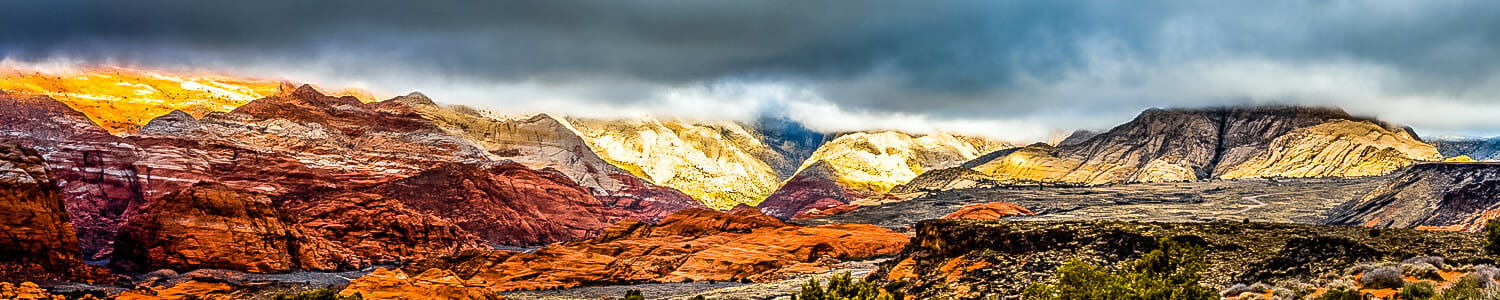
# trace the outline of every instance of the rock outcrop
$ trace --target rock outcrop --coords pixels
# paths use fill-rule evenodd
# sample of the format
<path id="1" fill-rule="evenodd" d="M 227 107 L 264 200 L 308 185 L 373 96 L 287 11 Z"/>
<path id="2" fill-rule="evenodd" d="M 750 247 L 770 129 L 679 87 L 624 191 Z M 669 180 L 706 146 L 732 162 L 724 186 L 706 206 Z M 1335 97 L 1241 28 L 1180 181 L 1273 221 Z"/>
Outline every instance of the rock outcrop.
<path id="1" fill-rule="evenodd" d="M 973 204 L 962 207 L 956 211 L 943 216 L 942 219 L 960 219 L 983 220 L 998 220 L 1005 217 L 1021 215 L 1035 215 L 1035 213 L 1022 207 L 1013 204 L 1002 202 L 989 202 L 985 203 Z"/>
<path id="2" fill-rule="evenodd" d="M 487 248 L 481 239 L 463 228 L 444 218 L 412 209 L 400 201 L 377 194 L 331 189 L 315 189 L 311 191 L 295 193 L 279 197 L 280 208 L 290 221 L 301 226 L 308 236 L 329 241 L 374 264 L 391 264 Z"/>
<path id="3" fill-rule="evenodd" d="M 1482 230 L 1486 221 L 1500 216 L 1500 168 L 1500 164 L 1478 163 L 1425 163 L 1413 166 L 1391 177 L 1385 184 L 1361 197 L 1335 208 L 1324 222 L 1328 224 L 1391 228 L 1411 228 L 1436 230 L 1476 232 Z"/>
<path id="4" fill-rule="evenodd" d="M 444 261 L 419 262 L 407 268 L 413 272 L 417 268 L 439 268 L 452 270 L 470 284 L 483 285 L 499 291 L 577 286 L 583 284 L 642 282 L 678 282 L 686 279 L 723 281 L 745 279 L 764 281 L 782 278 L 790 273 L 826 271 L 829 264 L 841 260 L 895 254 L 909 240 L 905 235 L 870 225 L 791 226 L 747 207 L 729 213 L 698 209 L 683 210 L 652 226 L 629 218 L 615 223 L 593 240 L 556 244 L 528 253 L 502 252 L 472 252 Z"/>
<path id="5" fill-rule="evenodd" d="M 57 184 L 45 168 L 43 158 L 35 151 L 12 144 L 0 143 L 0 278 L 9 281 L 71 277 L 84 268 L 75 231 L 70 222 Z"/>
<path id="6" fill-rule="evenodd" d="M 212 268 L 239 270 L 258 273 L 287 271 L 299 269 L 316 270 L 333 270 L 354 266 L 361 263 L 326 241 L 311 239 L 297 225 L 285 223 L 269 198 L 214 183 L 198 183 L 187 189 L 162 198 L 144 207 L 122 228 L 115 246 L 113 266 L 132 271 L 147 271 L 165 268 L 177 270 Z"/>
<path id="7" fill-rule="evenodd" d="M 505 299 L 482 287 L 467 284 L 452 272 L 441 269 L 429 269 L 413 277 L 398 269 L 380 268 L 353 281 L 339 293 L 339 296 L 350 297 L 358 294 L 362 299 L 381 300 L 427 299 L 470 300 L 492 300 Z"/>
<path id="8" fill-rule="evenodd" d="M 1338 109 L 1295 107 L 1237 107 L 1233 108 L 1148 110 L 1132 121 L 1081 141 L 1074 139 L 1056 146 L 1035 144 L 1000 155 L 987 155 L 963 166 L 978 173 L 947 172 L 935 174 L 950 179 L 919 178 L 899 190 L 908 191 L 970 185 L 974 183 L 1054 183 L 1090 185 L 1135 182 L 1162 182 L 1263 177 L 1338 177 L 1383 175 L 1416 162 L 1442 160 L 1441 155 L 1409 130 L 1388 125 L 1378 121 L 1353 117 Z"/>
<path id="9" fill-rule="evenodd" d="M 1076 259 L 1104 266 L 1114 266 L 1123 261 L 1136 259 L 1158 247 L 1158 239 L 1165 238 L 1205 248 L 1205 267 L 1201 270 L 1202 284 L 1219 291 L 1237 283 L 1285 281 L 1306 282 L 1325 276 L 1342 275 L 1345 269 L 1359 263 L 1378 261 L 1397 261 L 1416 256 L 1439 256 L 1454 264 L 1473 264 L 1490 262 L 1480 248 L 1482 238 L 1471 234 L 1409 230 L 1271 223 L 1214 222 L 1206 223 L 1062 222 L 1026 221 L 926 220 L 916 224 L 914 240 L 901 254 L 882 264 L 869 278 L 889 287 L 894 286 L 907 295 L 914 298 L 981 299 L 1019 295 L 1028 284 L 1051 281 L 1057 267 Z"/>
<path id="10" fill-rule="evenodd" d="M 805 162 L 797 174 L 759 205 L 768 215 L 785 219 L 808 213 L 816 214 L 838 209 L 857 199 L 887 194 L 895 186 L 905 183 L 930 170 L 954 167 L 987 153 L 1012 147 L 1008 144 L 980 138 L 938 134 L 915 136 L 897 132 L 886 131 L 873 133 L 858 132 L 840 136 L 824 144 Z"/>
<path id="11" fill-rule="evenodd" d="M 491 244 L 506 245 L 542 245 L 553 242 L 578 240 L 592 237 L 611 223 L 625 216 L 625 212 L 608 207 L 562 174 L 551 170 L 533 170 L 517 163 L 506 162 L 490 166 L 455 164 L 435 166 L 416 175 L 376 186 L 364 191 L 395 199 L 417 211 L 438 216 L 454 223 Z"/>

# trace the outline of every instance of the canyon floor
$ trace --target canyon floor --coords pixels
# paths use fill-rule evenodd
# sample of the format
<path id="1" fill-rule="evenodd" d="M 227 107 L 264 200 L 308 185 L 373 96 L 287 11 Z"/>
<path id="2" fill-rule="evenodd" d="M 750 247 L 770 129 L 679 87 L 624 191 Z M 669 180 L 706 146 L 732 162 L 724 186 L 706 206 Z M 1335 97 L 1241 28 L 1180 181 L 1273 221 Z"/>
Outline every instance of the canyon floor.
<path id="1" fill-rule="evenodd" d="M 1177 222 L 1249 221 L 1261 222 L 1315 224 L 1322 220 L 1332 208 L 1369 192 L 1385 181 L 1386 177 L 1358 177 L 1352 178 L 1284 179 L 1253 179 L 1163 183 L 1125 184 L 1089 187 L 990 187 L 941 191 L 909 196 L 910 200 L 896 201 L 861 207 L 849 213 L 795 221 L 810 224 L 845 223 L 867 223 L 889 228 L 905 228 L 922 220 L 939 218 L 966 205 L 999 201 L 1015 204 L 1035 212 L 1036 216 L 1012 217 L 1016 220 L 1064 221 L 1112 220 L 1116 221 Z"/>

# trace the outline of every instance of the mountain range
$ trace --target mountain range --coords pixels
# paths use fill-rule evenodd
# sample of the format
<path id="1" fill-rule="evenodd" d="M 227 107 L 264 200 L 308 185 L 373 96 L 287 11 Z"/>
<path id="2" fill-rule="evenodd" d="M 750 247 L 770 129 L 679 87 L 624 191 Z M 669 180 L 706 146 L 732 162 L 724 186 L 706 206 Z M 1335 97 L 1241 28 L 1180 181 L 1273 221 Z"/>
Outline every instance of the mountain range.
<path id="1" fill-rule="evenodd" d="M 205 75 L 187 76 L 112 69 L 74 74 L 12 73 L 0 79 L 0 163 L 2 215 L 36 222 L 0 224 L 0 250 L 13 270 L 42 269 L 35 278 L 95 279 L 110 274 L 84 260 L 109 260 L 109 269 L 135 274 L 159 270 L 226 269 L 258 273 L 353 270 L 370 266 L 426 261 L 454 266 L 484 263 L 488 271 L 564 270 L 581 278 L 484 275 L 509 289 L 572 286 L 610 280 L 612 272 L 629 272 L 631 280 L 778 278 L 796 269 L 828 269 L 816 254 L 842 253 L 840 258 L 895 254 L 906 236 L 872 226 L 830 225 L 806 227 L 783 222 L 871 209 L 942 191 L 993 187 L 1106 186 L 1119 184 L 1262 179 L 1390 176 L 1391 183 L 1337 209 L 1325 223 L 1470 231 L 1496 215 L 1490 173 L 1483 164 L 1440 163 L 1450 157 L 1495 158 L 1489 141 L 1426 141 L 1408 128 L 1323 107 L 1269 106 L 1146 110 L 1129 122 L 1101 132 L 1078 131 L 1056 144 L 1018 145 L 990 138 L 942 133 L 916 134 L 884 130 L 823 133 L 782 118 L 737 121 L 664 118 L 580 118 L 546 114 L 516 117 L 460 105 L 443 104 L 417 92 L 378 101 L 358 90 L 324 91 L 311 85 Z M 569 269 L 576 259 L 600 259 L 597 249 L 610 249 L 610 261 L 654 261 L 648 265 Z M 717 274 L 704 264 L 765 265 Z M 486 252 L 499 247 L 546 247 L 539 253 Z M 630 245 L 676 246 L 689 251 L 632 251 Z M 747 250 L 777 258 L 753 262 L 728 252 Z M 798 237 L 798 244 L 766 248 L 765 242 Z M 846 245 L 882 245 L 879 253 L 849 249 Z M 500 264 L 511 260 L 545 261 L 547 266 Z M 987 205 L 1031 213 L 1026 208 L 993 201 Z M 484 272 L 456 271 L 467 277 Z"/>

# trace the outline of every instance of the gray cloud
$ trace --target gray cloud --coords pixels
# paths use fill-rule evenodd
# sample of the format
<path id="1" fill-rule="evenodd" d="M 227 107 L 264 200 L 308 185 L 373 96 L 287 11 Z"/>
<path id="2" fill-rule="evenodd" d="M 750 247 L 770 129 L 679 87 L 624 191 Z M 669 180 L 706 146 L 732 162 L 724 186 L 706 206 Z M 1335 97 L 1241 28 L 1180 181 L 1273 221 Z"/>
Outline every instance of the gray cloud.
<path id="1" fill-rule="evenodd" d="M 727 109 L 782 110 L 809 105 L 841 111 L 851 123 L 897 116 L 923 125 L 867 125 L 945 130 L 944 120 L 967 124 L 989 120 L 993 126 L 957 126 L 969 131 L 1017 131 L 991 135 L 1033 139 L 1052 128 L 1108 126 L 1151 106 L 1195 106 L 1246 103 L 1305 103 L 1338 105 L 1355 112 L 1375 115 L 1441 134 L 1500 134 L 1500 103 L 1500 3 L 1489 1 L 1259 1 L 1234 3 L 1181 1 L 236 1 L 140 1 L 9 1 L 0 3 L 0 53 L 11 60 L 38 61 L 59 58 L 163 67 L 214 68 L 261 74 L 306 76 L 322 80 L 362 82 L 389 92 L 421 90 L 440 99 L 521 110 L 607 107 L 612 111 L 690 115 Z M 681 95 L 693 95 L 693 101 L 725 102 L 681 111 L 656 106 L 682 102 Z M 859 128 L 866 125 L 823 121 L 831 129 Z"/>

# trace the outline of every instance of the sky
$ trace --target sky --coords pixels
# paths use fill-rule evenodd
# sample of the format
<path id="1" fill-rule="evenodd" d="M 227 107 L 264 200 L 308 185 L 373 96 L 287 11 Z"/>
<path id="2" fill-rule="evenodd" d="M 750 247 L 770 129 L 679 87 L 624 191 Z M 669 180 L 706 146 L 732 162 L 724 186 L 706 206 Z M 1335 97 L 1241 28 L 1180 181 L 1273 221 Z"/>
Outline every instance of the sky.
<path id="1" fill-rule="evenodd" d="M 1352 113 L 1412 126 L 1425 136 L 1500 136 L 1500 1 L 1150 1 L 844 1 L 822 0 L 714 1 L 280 1 L 46 1 L 0 1 L 0 53 L 6 63 L 37 65 L 115 65 L 293 79 L 328 85 L 357 85 L 387 96 L 418 90 L 440 102 L 470 105 L 513 114 L 545 112 L 583 117 L 661 117 L 750 121 L 763 117 L 786 117 L 821 131 L 892 129 L 916 133 L 947 132 L 989 136 L 1018 142 L 1043 140 L 1072 129 L 1105 129 L 1128 120 L 1144 109 L 1259 104 L 1338 106 Z"/>

